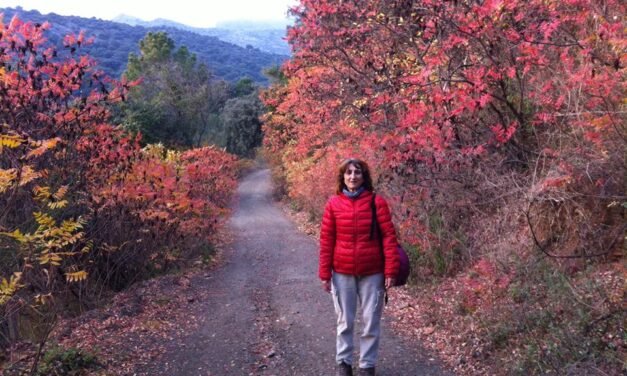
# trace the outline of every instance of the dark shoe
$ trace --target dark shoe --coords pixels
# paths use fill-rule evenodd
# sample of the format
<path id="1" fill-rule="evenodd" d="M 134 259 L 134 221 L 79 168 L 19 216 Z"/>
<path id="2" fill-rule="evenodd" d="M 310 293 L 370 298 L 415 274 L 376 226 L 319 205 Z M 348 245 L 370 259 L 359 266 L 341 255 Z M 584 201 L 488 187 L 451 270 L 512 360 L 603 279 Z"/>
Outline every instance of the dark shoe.
<path id="1" fill-rule="evenodd" d="M 375 367 L 371 367 L 369 368 L 359 368 L 359 376 L 375 376 Z"/>
<path id="2" fill-rule="evenodd" d="M 337 365 L 336 372 L 336 376 L 353 376 L 352 367 L 352 366 L 346 363 L 342 362 Z"/>

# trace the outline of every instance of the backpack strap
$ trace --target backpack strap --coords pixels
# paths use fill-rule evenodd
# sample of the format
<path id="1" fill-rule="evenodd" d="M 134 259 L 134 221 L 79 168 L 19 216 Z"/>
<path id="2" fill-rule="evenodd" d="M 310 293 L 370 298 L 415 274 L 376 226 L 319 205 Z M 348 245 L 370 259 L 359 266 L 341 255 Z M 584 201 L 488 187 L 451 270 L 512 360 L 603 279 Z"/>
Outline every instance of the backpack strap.
<path id="1" fill-rule="evenodd" d="M 380 241 L 381 249 L 381 257 L 385 263 L 385 256 L 383 248 L 383 240 L 380 235 L 381 235 L 377 220 L 375 197 L 376 195 L 373 191 L 372 196 L 371 205 L 372 215 L 372 219 L 370 231 L 370 240 L 374 239 L 375 232 L 379 232 Z M 384 305 L 387 306 L 388 302 L 388 293 L 386 287 L 384 295 Z"/>

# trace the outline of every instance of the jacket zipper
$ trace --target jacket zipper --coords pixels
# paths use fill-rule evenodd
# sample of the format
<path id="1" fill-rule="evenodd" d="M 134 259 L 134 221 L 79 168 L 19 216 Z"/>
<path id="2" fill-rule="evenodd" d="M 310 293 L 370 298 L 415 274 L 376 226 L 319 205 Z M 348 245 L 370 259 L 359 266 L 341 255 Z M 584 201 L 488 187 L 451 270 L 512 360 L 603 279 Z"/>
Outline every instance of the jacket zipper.
<path id="1" fill-rule="evenodd" d="M 354 264 L 354 270 L 353 275 L 357 276 L 357 266 L 358 262 L 357 257 L 358 257 L 357 250 L 357 224 L 356 203 L 358 199 L 352 200 L 353 210 L 353 248 L 354 258 L 353 256 Z"/>

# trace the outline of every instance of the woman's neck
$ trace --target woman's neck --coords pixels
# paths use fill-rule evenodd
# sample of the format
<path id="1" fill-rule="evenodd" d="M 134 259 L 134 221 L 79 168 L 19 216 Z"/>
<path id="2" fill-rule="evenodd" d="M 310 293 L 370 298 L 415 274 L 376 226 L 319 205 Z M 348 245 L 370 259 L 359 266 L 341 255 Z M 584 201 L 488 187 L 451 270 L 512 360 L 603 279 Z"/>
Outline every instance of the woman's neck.
<path id="1" fill-rule="evenodd" d="M 347 188 L 346 187 L 343 191 L 344 195 L 350 198 L 356 198 L 366 189 L 362 186 L 358 188 L 358 189 L 351 191 Z"/>

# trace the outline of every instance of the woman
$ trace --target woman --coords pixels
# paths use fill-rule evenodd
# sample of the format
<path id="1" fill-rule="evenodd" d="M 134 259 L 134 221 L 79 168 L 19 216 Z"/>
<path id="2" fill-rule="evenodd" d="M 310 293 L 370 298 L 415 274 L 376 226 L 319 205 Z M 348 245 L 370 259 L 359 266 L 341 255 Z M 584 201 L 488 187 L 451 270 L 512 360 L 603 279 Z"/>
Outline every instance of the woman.
<path id="1" fill-rule="evenodd" d="M 366 163 L 358 159 L 348 159 L 341 163 L 337 180 L 337 194 L 330 198 L 326 204 L 322 221 L 320 237 L 319 275 L 324 290 L 332 293 L 337 319 L 337 333 L 336 348 L 337 374 L 341 376 L 352 375 L 353 331 L 358 301 L 363 315 L 363 329 L 360 339 L 359 375 L 374 375 L 380 335 L 380 324 L 384 303 L 385 289 L 392 287 L 399 267 L 396 236 L 387 202 L 376 194 L 375 199 L 378 230 L 372 231 L 373 212 L 372 208 L 373 186 L 370 172 Z"/>

